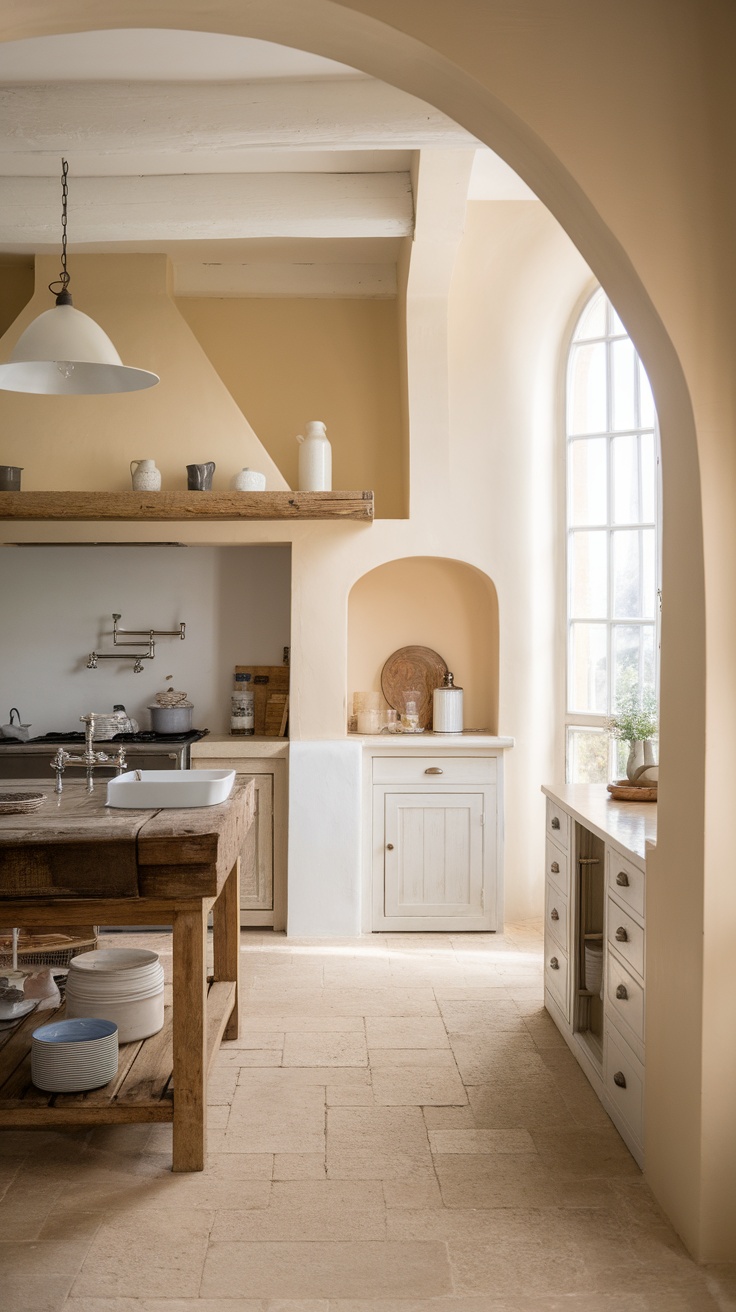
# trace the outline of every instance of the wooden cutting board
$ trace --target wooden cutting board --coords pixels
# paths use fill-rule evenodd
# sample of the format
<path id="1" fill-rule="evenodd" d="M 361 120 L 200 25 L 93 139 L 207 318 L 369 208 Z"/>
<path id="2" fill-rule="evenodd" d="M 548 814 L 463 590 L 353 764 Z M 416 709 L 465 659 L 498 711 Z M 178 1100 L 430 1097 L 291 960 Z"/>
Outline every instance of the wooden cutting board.
<path id="1" fill-rule="evenodd" d="M 432 728 L 433 690 L 442 685 L 448 667 L 443 658 L 433 650 L 423 646 L 413 645 L 399 649 L 390 656 L 384 665 L 381 676 L 381 688 L 387 703 L 401 714 L 405 711 L 404 693 L 410 690 L 417 690 L 420 694 L 418 708 L 420 728 Z"/>
<path id="2" fill-rule="evenodd" d="M 290 670 L 288 663 L 277 666 L 253 666 L 235 665 L 235 675 L 250 674 L 250 680 L 236 683 L 237 688 L 254 691 L 254 734 L 258 736 L 284 736 L 286 726 L 283 713 L 285 704 L 280 701 L 278 716 L 275 710 L 277 703 L 272 700 L 271 711 L 267 716 L 268 701 L 275 696 L 288 698 Z"/>

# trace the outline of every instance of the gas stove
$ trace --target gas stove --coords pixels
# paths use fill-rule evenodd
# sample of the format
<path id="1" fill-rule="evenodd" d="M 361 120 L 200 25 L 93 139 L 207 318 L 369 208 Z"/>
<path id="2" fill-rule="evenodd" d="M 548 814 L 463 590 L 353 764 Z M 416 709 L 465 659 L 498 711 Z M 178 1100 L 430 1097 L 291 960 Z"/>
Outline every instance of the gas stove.
<path id="1" fill-rule="evenodd" d="M 142 744 L 165 745 L 169 743 L 182 744 L 190 744 L 201 739 L 209 733 L 209 729 L 193 730 L 182 733 L 162 733 L 151 731 L 141 731 L 133 733 L 119 733 L 110 738 L 97 740 L 103 743 L 110 742 L 135 745 Z M 13 739 L 13 746 L 65 744 L 84 744 L 85 734 L 79 731 L 65 732 L 52 731 L 43 735 L 28 739 L 25 744 Z"/>

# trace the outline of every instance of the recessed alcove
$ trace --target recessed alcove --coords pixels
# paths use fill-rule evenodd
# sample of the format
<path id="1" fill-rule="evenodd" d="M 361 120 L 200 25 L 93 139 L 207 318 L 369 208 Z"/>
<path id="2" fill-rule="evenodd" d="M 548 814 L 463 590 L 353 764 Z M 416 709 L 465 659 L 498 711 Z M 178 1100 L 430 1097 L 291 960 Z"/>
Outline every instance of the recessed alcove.
<path id="1" fill-rule="evenodd" d="M 430 647 L 441 655 L 464 691 L 464 720 L 466 728 L 481 728 L 495 734 L 498 730 L 499 646 L 498 600 L 495 585 L 485 573 L 466 562 L 442 557 L 413 556 L 390 560 L 362 576 L 353 586 L 348 600 L 348 707 L 356 690 L 381 690 L 381 670 L 387 658 L 400 647 L 416 644 Z"/>

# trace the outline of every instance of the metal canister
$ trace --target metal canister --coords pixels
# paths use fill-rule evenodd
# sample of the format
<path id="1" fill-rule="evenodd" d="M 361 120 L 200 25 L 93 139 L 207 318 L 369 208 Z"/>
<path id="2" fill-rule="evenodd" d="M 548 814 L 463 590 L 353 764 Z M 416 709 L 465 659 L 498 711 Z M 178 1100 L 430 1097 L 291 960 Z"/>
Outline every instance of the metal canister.
<path id="1" fill-rule="evenodd" d="M 433 731 L 437 733 L 461 733 L 463 729 L 463 688 L 455 686 L 453 673 L 446 671 L 442 686 L 435 689 L 433 693 Z"/>

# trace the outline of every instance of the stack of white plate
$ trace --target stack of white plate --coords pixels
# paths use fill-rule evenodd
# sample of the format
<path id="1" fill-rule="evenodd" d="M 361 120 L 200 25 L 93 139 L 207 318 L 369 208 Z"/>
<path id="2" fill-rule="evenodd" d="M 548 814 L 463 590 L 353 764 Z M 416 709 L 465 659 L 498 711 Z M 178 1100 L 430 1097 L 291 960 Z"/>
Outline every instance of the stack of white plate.
<path id="1" fill-rule="evenodd" d="M 113 1021 L 118 1027 L 120 1044 L 145 1038 L 159 1031 L 164 1024 L 164 973 L 158 955 L 153 951 L 132 949 L 101 949 L 79 955 L 71 960 L 66 985 L 66 1014 L 70 1017 L 93 1017 Z"/>
<path id="2" fill-rule="evenodd" d="M 603 996 L 602 980 L 603 974 L 603 948 L 601 943 L 585 943 L 585 986 L 591 993 Z"/>
<path id="3" fill-rule="evenodd" d="M 106 1085 L 115 1075 L 118 1068 L 118 1038 L 116 1024 L 105 1020 L 89 1019 L 75 1019 L 52 1022 L 36 1029 L 32 1035 L 31 1060 L 32 1081 L 37 1088 L 50 1092 L 82 1092 Z"/>

